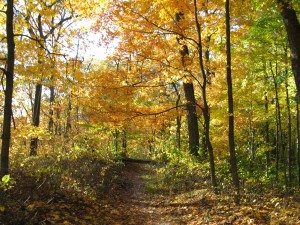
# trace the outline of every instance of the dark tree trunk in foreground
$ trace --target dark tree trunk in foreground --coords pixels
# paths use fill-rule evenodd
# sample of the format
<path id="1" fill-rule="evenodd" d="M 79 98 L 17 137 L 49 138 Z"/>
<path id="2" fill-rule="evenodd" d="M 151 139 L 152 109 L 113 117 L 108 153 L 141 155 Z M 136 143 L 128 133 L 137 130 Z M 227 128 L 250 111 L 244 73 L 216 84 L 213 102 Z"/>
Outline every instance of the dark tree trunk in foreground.
<path id="1" fill-rule="evenodd" d="M 3 129 L 1 139 L 2 137 L 1 160 L 1 176 L 5 175 L 9 173 L 9 152 L 11 133 L 11 129 L 12 107 L 13 89 L 14 81 L 14 72 L 15 50 L 13 23 L 14 14 L 13 10 L 14 4 L 13 0 L 7 0 L 6 23 L 7 57 L 7 65 L 5 73 L 6 77 L 5 97 L 4 108 Z"/>
<path id="2" fill-rule="evenodd" d="M 32 122 L 35 127 L 39 127 L 40 121 L 40 110 L 41 100 L 42 90 L 42 86 L 43 85 L 40 84 L 36 85 L 36 89 L 34 103 L 33 113 Z M 35 137 L 31 139 L 30 146 L 30 155 L 32 156 L 37 155 L 38 138 L 36 137 Z"/>
<path id="3" fill-rule="evenodd" d="M 298 98 L 297 101 L 299 101 L 300 93 L 300 24 L 296 14 L 296 11 L 292 8 L 291 1 L 289 0 L 277 0 L 277 4 L 279 8 L 287 33 L 290 47 L 292 68 L 294 76 L 297 89 L 297 94 Z"/>
<path id="4" fill-rule="evenodd" d="M 199 142 L 199 132 L 197 116 L 196 107 L 196 102 L 194 92 L 194 88 L 193 83 L 183 83 L 185 96 L 187 102 L 186 104 L 186 108 L 188 113 L 187 116 L 188 126 L 189 146 L 190 153 L 193 155 L 198 156 Z"/>
<path id="5" fill-rule="evenodd" d="M 231 168 L 232 180 L 236 193 L 236 198 L 235 200 L 238 204 L 239 200 L 239 181 L 237 163 L 235 150 L 234 129 L 234 106 L 233 99 L 232 86 L 231 65 L 231 53 L 230 32 L 230 1 L 226 0 L 225 8 L 226 10 L 226 36 L 227 68 L 227 74 L 228 96 L 228 108 L 229 130 L 228 137 L 229 141 L 230 161 Z"/>

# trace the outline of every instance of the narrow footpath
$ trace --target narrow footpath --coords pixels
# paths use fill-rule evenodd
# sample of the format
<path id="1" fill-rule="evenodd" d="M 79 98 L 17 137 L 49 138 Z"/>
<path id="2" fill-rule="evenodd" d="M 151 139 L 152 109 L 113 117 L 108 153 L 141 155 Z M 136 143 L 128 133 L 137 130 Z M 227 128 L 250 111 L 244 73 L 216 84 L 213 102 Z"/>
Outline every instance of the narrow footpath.
<path id="1" fill-rule="evenodd" d="M 150 178 L 155 175 L 151 166 L 139 163 L 126 163 L 123 171 L 112 199 L 109 202 L 109 208 L 113 210 L 107 212 L 107 215 L 103 218 L 105 219 L 104 224 L 116 224 L 137 225 L 141 224 L 158 225 L 176 225 L 187 224 L 193 215 L 199 208 L 199 201 L 194 201 L 183 203 L 178 203 L 169 195 L 160 195 L 147 191 L 146 184 L 147 181 L 145 177 Z"/>

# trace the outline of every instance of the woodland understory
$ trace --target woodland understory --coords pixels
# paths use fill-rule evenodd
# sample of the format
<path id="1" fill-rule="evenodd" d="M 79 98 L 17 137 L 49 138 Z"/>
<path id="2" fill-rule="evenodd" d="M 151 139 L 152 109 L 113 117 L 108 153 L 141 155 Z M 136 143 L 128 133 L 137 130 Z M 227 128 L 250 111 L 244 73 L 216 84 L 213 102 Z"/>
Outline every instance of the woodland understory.
<path id="1" fill-rule="evenodd" d="M 0 224 L 9 225 L 38 224 L 223 224 L 300 224 L 300 119 L 299 115 L 300 89 L 300 2 L 296 0 L 115 0 L 7 0 L 0 3 L 0 69 L 1 73 L 0 112 L 1 143 L 0 198 Z"/>

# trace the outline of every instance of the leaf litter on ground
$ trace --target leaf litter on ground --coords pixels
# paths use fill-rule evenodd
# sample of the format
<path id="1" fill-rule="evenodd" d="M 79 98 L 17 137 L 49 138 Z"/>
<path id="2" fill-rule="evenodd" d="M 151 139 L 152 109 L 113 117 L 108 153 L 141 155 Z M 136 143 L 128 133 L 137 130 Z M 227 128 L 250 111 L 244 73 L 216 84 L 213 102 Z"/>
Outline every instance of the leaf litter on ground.
<path id="1" fill-rule="evenodd" d="M 103 193 L 90 199 L 86 193 L 73 190 L 60 188 L 53 193 L 45 183 L 37 190 L 27 184 L 34 183 L 31 177 L 25 177 L 13 188 L 6 193 L 11 197 L 6 199 L 5 205 L 1 203 L 0 222 L 7 225 L 20 224 L 87 224 L 96 225 L 100 224 L 131 225 L 147 224 L 152 225 L 175 225 L 188 224 L 192 225 L 205 224 L 300 224 L 300 204 L 299 195 L 289 196 L 281 196 L 275 193 L 249 194 L 242 195 L 241 204 L 237 206 L 227 193 L 214 194 L 206 185 L 201 189 L 171 193 L 164 193 L 146 188 L 152 179 L 156 179 L 155 166 L 129 162 L 122 166 L 114 167 L 114 171 L 106 174 L 111 182 L 107 190 L 100 192 L 94 189 L 94 193 Z"/>

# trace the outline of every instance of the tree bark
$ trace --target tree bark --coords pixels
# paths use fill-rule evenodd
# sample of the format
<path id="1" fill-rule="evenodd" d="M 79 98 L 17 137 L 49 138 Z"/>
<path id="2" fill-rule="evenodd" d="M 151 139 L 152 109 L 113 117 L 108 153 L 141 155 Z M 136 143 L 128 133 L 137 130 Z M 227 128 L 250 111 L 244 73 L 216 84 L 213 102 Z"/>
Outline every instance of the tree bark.
<path id="1" fill-rule="evenodd" d="M 114 138 L 115 152 L 118 153 L 119 153 L 119 130 L 115 129 L 114 136 L 113 134 Z"/>
<path id="2" fill-rule="evenodd" d="M 189 146 L 190 153 L 195 156 L 199 155 L 198 151 L 199 149 L 199 132 L 197 116 L 196 107 L 196 102 L 194 92 L 194 88 L 193 83 L 185 83 L 183 84 L 184 88 L 184 90 L 186 101 L 187 99 L 186 108 L 188 113 L 187 116 L 188 126 Z"/>
<path id="3" fill-rule="evenodd" d="M 228 136 L 229 144 L 230 160 L 232 179 L 236 194 L 235 200 L 238 204 L 239 202 L 239 181 L 237 163 L 235 150 L 234 129 L 234 107 L 233 96 L 232 85 L 231 64 L 231 50 L 230 29 L 230 1 L 226 0 L 225 6 L 226 16 L 226 42 L 227 64 L 227 75 L 228 97 L 228 117 L 229 129 Z"/>
<path id="4" fill-rule="evenodd" d="M 300 99 L 300 45 L 300 24 L 296 14 L 296 11 L 292 8 L 290 0 L 276 0 L 278 6 L 287 32 L 289 44 L 290 46 L 291 58 L 292 68 L 296 85 L 297 89 L 297 101 L 299 101 Z"/>
<path id="5" fill-rule="evenodd" d="M 1 139 L 2 139 L 1 156 L 1 176 L 5 175 L 9 173 L 9 153 L 11 134 L 11 129 L 12 107 L 13 90 L 14 82 L 14 74 L 15 54 L 15 50 L 14 33 L 13 26 L 14 10 L 13 12 L 14 4 L 14 0 L 7 0 L 6 21 L 6 32 L 7 38 L 6 36 L 7 44 L 7 60 L 6 65 L 7 67 L 5 72 L 6 78 L 5 98 L 4 103 L 4 108 L 3 129 Z"/>
<path id="6" fill-rule="evenodd" d="M 68 139 L 70 131 L 71 131 L 72 127 L 71 119 L 72 103 L 71 101 L 72 93 L 69 96 L 68 106 L 67 113 L 67 120 L 66 124 L 65 135 L 64 135 L 66 139 Z"/>
<path id="7" fill-rule="evenodd" d="M 125 152 L 127 151 L 127 135 L 126 130 L 123 130 L 122 135 L 122 147 Z"/>
<path id="8" fill-rule="evenodd" d="M 178 114 L 176 118 L 176 131 L 177 139 L 176 137 L 177 141 L 177 146 L 180 151 L 181 147 L 181 115 Z M 178 108 L 181 97 L 180 92 L 179 92 L 177 87 L 175 83 L 172 83 L 173 86 L 175 90 L 177 97 L 176 104 L 176 108 L 177 114 L 179 110 Z"/>
<path id="9" fill-rule="evenodd" d="M 39 127 L 40 121 L 40 112 L 41 100 L 42 90 L 42 86 L 41 84 L 37 84 L 36 87 L 34 103 L 33 114 L 32 118 L 32 122 L 35 127 Z M 30 156 L 38 155 L 37 154 L 38 139 L 39 138 L 35 137 L 31 139 L 30 146 Z"/>
<path id="10" fill-rule="evenodd" d="M 49 117 L 50 115 L 49 122 L 48 131 L 51 133 L 53 133 L 54 129 L 53 130 L 54 124 L 54 111 L 53 106 L 55 98 L 55 92 L 54 94 L 55 88 L 52 84 L 50 87 L 50 100 L 49 105 L 50 103 Z"/>

